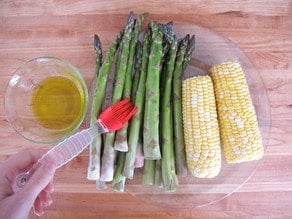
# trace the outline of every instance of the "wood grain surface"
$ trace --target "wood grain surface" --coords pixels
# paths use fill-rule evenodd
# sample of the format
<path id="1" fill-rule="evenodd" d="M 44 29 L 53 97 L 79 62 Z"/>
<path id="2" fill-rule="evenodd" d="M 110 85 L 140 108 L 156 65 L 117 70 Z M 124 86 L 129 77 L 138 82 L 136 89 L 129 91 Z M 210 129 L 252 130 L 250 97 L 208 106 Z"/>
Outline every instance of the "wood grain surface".
<path id="1" fill-rule="evenodd" d="M 292 2 L 288 0 L 252 1 L 239 0 L 235 1 L 193 0 L 183 1 L 179 0 L 141 1 L 73 0 L 41 0 L 37 1 L 27 0 L 0 0 L 0 100 L 3 107 L 6 85 L 10 77 L 19 65 L 35 57 L 42 56 L 54 56 L 61 57 L 71 62 L 79 68 L 89 85 L 94 72 L 93 34 L 98 34 L 102 41 L 104 50 L 106 50 L 118 31 L 123 27 L 128 13 L 132 10 L 137 14 L 149 12 L 148 20 L 158 20 L 162 22 L 172 20 L 176 23 L 194 24 L 207 28 L 218 33 L 232 41 L 247 55 L 258 71 L 263 82 L 269 101 L 271 123 L 269 140 L 266 146 L 265 156 L 248 182 L 234 193 L 221 201 L 204 207 L 188 209 L 181 209 L 148 204 L 126 193 L 119 193 L 107 191 L 95 191 L 93 182 L 86 180 L 88 150 L 67 165 L 58 170 L 55 176 L 55 191 L 53 197 L 53 204 L 47 209 L 43 218 L 227 218 L 292 218 L 292 212 L 292 56 Z M 4 108 L 0 106 L 0 162 L 6 160 L 10 155 L 26 148 L 38 148 L 46 146 L 31 143 L 21 138 L 10 128 L 4 113 Z M 29 218 L 36 218 L 32 213 Z"/>

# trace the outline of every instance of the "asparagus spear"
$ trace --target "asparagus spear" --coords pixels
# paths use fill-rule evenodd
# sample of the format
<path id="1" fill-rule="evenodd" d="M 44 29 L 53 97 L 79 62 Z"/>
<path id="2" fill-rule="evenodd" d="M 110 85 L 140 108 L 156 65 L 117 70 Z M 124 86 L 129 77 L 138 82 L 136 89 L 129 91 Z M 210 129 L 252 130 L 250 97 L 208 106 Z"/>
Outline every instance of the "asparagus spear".
<path id="1" fill-rule="evenodd" d="M 176 163 L 175 161 L 176 167 L 177 175 L 184 176 L 188 175 L 187 174 L 186 158 L 184 144 L 183 132 L 179 131 L 182 126 L 182 122 L 181 113 L 179 113 L 181 109 L 181 101 L 177 102 L 175 98 L 175 104 L 174 108 L 176 112 L 176 116 L 175 125 L 176 129 L 175 134 L 176 132 L 175 143 L 175 153 Z M 181 60 L 182 55 L 183 57 L 183 51 L 185 50 L 185 52 L 182 63 L 182 69 L 178 68 L 178 69 L 175 74 L 176 74 L 176 85 L 174 86 L 175 92 L 174 90 L 175 97 L 177 97 L 181 96 L 181 81 L 180 81 L 183 74 L 186 68 L 189 63 L 192 56 L 193 51 L 195 47 L 195 35 L 193 35 L 190 40 L 188 34 L 181 46 L 182 52 L 180 58 L 178 58 L 176 66 L 180 66 Z M 186 50 L 185 47 L 185 43 L 187 40 L 187 45 Z M 181 71 L 181 73 L 178 72 Z"/>
<path id="2" fill-rule="evenodd" d="M 131 12 L 128 18 L 128 22 L 125 29 L 120 49 L 120 54 L 118 55 L 118 59 L 116 63 L 115 74 L 115 83 L 113 88 L 112 97 L 112 101 L 111 99 L 112 104 L 120 100 L 122 97 L 124 86 L 125 77 L 126 73 L 129 54 L 129 49 L 134 23 L 134 16 L 132 12 Z M 103 154 L 102 159 L 101 177 L 101 181 L 112 181 L 114 173 L 114 165 L 116 154 L 114 147 L 115 132 L 110 132 L 106 134 Z"/>
<path id="3" fill-rule="evenodd" d="M 182 119 L 182 114 L 181 95 L 182 83 L 181 78 L 184 71 L 184 67 L 183 63 L 187 48 L 189 39 L 189 35 L 186 35 L 186 37 L 180 41 L 176 58 L 175 64 L 175 68 L 173 74 L 173 95 L 172 93 L 173 99 L 173 119 L 174 135 L 174 139 L 175 157 L 176 171 L 177 175 L 186 176 L 187 174 L 186 160 L 184 146 L 183 126 Z"/>
<path id="4" fill-rule="evenodd" d="M 137 43 L 139 34 L 143 23 L 147 15 L 147 13 L 143 13 L 145 14 L 140 15 L 135 24 L 135 25 L 132 36 L 130 45 L 127 66 L 125 83 L 123 93 L 123 98 L 130 98 L 131 96 L 132 80 L 132 76 L 133 66 L 136 48 Z M 114 146 L 114 148 L 119 151 L 128 151 L 127 133 L 128 127 L 128 123 L 126 123 L 123 127 L 123 128 L 117 131 Z"/>
<path id="5" fill-rule="evenodd" d="M 123 128 L 117 131 L 114 146 L 115 149 L 119 151 L 123 151 L 123 152 L 119 153 L 119 157 L 112 184 L 112 189 L 120 191 L 124 191 L 124 189 L 126 178 L 123 174 L 123 170 L 125 161 L 126 154 L 124 151 L 128 151 L 127 133 L 128 127 L 128 122 L 123 127 Z M 132 74 L 134 63 L 135 58 L 135 54 L 139 55 L 140 53 L 141 46 L 138 42 L 138 36 L 140 32 L 142 24 L 145 19 L 147 15 L 146 13 L 141 15 L 135 24 L 133 35 L 131 40 L 130 51 L 127 68 L 124 88 L 123 95 L 124 98 L 130 98 L 132 94 Z M 138 43 L 137 50 L 136 54 L 136 46 Z M 138 62 L 138 60 L 135 61 Z"/>
<path id="6" fill-rule="evenodd" d="M 102 64 L 102 45 L 100 40 L 98 36 L 99 35 L 94 35 L 94 48 L 96 56 L 95 63 L 95 68 L 96 78 L 98 75 L 99 71 Z"/>
<path id="7" fill-rule="evenodd" d="M 159 99 L 160 94 L 159 90 L 160 84 L 160 74 L 162 65 L 163 53 L 163 34 L 158 25 L 156 21 L 151 21 L 150 25 L 152 33 L 151 38 L 151 45 L 150 50 L 148 67 L 146 81 L 146 89 L 144 121 L 143 130 L 143 148 L 145 159 L 156 160 L 161 158 L 161 155 L 159 141 Z"/>
<path id="8" fill-rule="evenodd" d="M 174 151 L 173 138 L 172 109 L 171 103 L 172 95 L 172 81 L 175 64 L 176 55 L 177 51 L 177 41 L 174 36 L 172 43 L 168 52 L 166 61 L 165 74 L 163 80 L 164 84 L 162 93 L 161 116 L 161 137 L 162 153 L 161 166 L 163 186 L 166 191 L 175 191 L 178 184 L 178 182 L 175 170 L 175 164 Z"/>
<path id="9" fill-rule="evenodd" d="M 143 40 L 143 44 L 141 61 L 140 70 L 139 81 L 137 90 L 135 93 L 135 106 L 137 106 L 138 110 L 131 120 L 129 127 L 129 132 L 128 151 L 126 155 L 125 163 L 124 168 L 123 174 L 128 178 L 133 178 L 134 170 L 134 165 L 139 137 L 141 136 L 140 134 L 144 110 L 145 92 L 145 84 L 148 65 L 149 50 L 150 40 L 150 31 L 148 28 L 145 32 Z"/>
<path id="10" fill-rule="evenodd" d="M 155 170 L 156 160 L 145 160 L 144 162 L 144 166 L 142 176 L 142 184 L 145 185 L 154 185 L 155 181 Z"/>
<path id="11" fill-rule="evenodd" d="M 123 31 L 121 31 L 112 43 L 106 55 L 104 62 L 101 65 L 101 44 L 99 38 L 96 36 L 94 39 L 94 43 L 96 55 L 96 74 L 94 86 L 93 100 L 91 109 L 90 122 L 90 126 L 94 125 L 96 121 L 97 115 L 100 113 L 104 99 L 106 90 L 107 77 L 110 70 L 119 44 L 123 35 Z M 100 175 L 100 167 L 101 145 L 101 136 L 98 134 L 94 141 L 90 144 L 89 149 L 89 162 L 87 176 L 88 180 L 94 180 L 99 179 Z"/>
<path id="12" fill-rule="evenodd" d="M 119 152 L 118 155 L 118 159 L 117 166 L 115 170 L 114 177 L 112 183 L 112 189 L 114 189 L 116 191 L 124 191 L 125 184 L 126 180 L 126 178 L 122 173 L 124 165 L 125 157 L 126 153 L 124 152 Z"/>
<path id="13" fill-rule="evenodd" d="M 172 41 L 174 36 L 173 27 L 173 22 L 171 21 L 165 24 L 159 24 L 159 27 L 164 34 L 164 41 L 168 41 L 170 44 Z"/>
<path id="14" fill-rule="evenodd" d="M 142 143 L 139 139 L 137 146 L 137 152 L 135 157 L 134 168 L 142 168 L 144 165 L 144 156 L 142 147 Z"/>
<path id="15" fill-rule="evenodd" d="M 161 162 L 161 158 L 160 160 L 156 160 L 155 163 L 155 172 L 154 185 L 159 187 L 163 187 L 162 171 Z"/>
<path id="16" fill-rule="evenodd" d="M 90 113 L 90 126 L 94 125 L 96 121 L 96 114 L 95 116 L 96 111 L 96 107 L 93 103 L 93 96 L 95 92 L 96 80 L 98 76 L 99 70 L 101 66 L 102 62 L 102 49 L 101 42 L 98 36 L 94 34 L 94 40 L 95 60 L 95 75 L 92 82 L 91 87 L 92 95 L 92 99 L 89 106 L 91 110 Z M 88 168 L 87 177 L 90 180 L 95 180 L 99 178 L 100 174 L 100 147 L 95 147 L 95 143 L 91 143 L 89 146 L 89 164 Z"/>
<path id="17" fill-rule="evenodd" d="M 96 189 L 98 190 L 102 190 L 107 188 L 106 182 L 100 181 L 100 179 L 97 179 L 96 182 Z"/>
<path id="18" fill-rule="evenodd" d="M 89 109 L 87 113 L 86 119 L 86 124 L 92 125 L 91 124 L 92 122 L 91 113 L 92 115 L 93 97 L 96 84 L 96 79 L 99 73 L 99 70 L 102 64 L 102 47 L 100 39 L 98 36 L 99 35 L 94 35 L 94 43 L 93 43 L 95 54 L 95 73 L 92 80 L 90 85 L 88 107 Z"/>
<path id="19" fill-rule="evenodd" d="M 193 51 L 194 51 L 195 47 L 195 35 L 193 35 L 190 39 L 188 43 L 184 59 L 183 64 L 183 70 L 185 70 L 191 59 Z"/>
<path id="20" fill-rule="evenodd" d="M 140 75 L 140 69 L 142 57 L 142 42 L 138 41 L 135 55 L 134 67 L 133 74 L 133 81 L 131 93 L 131 99 L 134 104 L 135 102 L 136 94 L 138 87 Z"/>

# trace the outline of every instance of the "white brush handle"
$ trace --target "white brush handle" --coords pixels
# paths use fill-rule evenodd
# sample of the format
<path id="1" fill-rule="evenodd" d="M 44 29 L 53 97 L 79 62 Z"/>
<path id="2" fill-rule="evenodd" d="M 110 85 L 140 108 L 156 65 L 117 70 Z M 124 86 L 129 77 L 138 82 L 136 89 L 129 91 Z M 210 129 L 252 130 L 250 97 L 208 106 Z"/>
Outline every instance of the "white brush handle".
<path id="1" fill-rule="evenodd" d="M 14 187 L 14 191 L 18 190 L 24 186 L 31 176 L 40 166 L 48 162 L 54 162 L 57 168 L 62 166 L 80 154 L 94 139 L 99 132 L 98 131 L 97 127 L 93 127 L 84 130 L 75 134 L 61 142 L 50 150 L 39 159 L 33 166 L 29 171 L 19 174 L 16 178 Z"/>

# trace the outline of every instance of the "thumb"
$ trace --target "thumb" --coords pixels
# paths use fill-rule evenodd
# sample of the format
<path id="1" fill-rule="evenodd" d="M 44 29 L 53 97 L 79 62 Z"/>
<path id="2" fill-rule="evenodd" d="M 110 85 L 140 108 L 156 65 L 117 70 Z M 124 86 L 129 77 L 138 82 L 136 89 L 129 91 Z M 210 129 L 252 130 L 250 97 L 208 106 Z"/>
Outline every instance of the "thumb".
<path id="1" fill-rule="evenodd" d="M 35 172 L 30 178 L 23 189 L 22 190 L 25 194 L 26 197 L 25 197 L 27 201 L 31 202 L 33 204 L 36 198 L 40 193 L 50 182 L 54 175 L 56 168 L 55 164 L 53 162 L 47 161 L 49 162 L 39 167 Z"/>

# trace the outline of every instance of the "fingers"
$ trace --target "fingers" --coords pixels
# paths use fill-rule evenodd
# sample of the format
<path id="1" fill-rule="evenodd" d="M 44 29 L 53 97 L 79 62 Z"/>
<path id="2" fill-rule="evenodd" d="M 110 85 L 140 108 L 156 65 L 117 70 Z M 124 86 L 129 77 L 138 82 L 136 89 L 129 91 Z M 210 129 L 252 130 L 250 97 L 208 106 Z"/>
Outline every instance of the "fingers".
<path id="1" fill-rule="evenodd" d="M 55 170 L 56 167 L 54 163 L 53 162 L 49 162 L 39 167 L 33 175 L 29 180 L 26 187 L 26 190 L 30 191 L 32 195 L 35 195 L 35 197 L 49 184 L 53 177 Z"/>
<path id="2" fill-rule="evenodd" d="M 55 163 L 49 162 L 39 167 L 28 181 L 24 188 L 23 189 L 19 191 L 20 195 L 23 195 L 31 205 L 32 206 L 37 197 L 41 192 L 43 190 L 46 188 L 48 189 L 53 186 L 49 184 L 51 183 L 56 168 L 54 164 Z"/>
<path id="3" fill-rule="evenodd" d="M 53 178 L 49 183 L 44 189 L 44 191 L 51 193 L 54 191 L 53 180 Z"/>
<path id="4" fill-rule="evenodd" d="M 37 216 L 42 216 L 44 212 L 44 207 L 46 207 L 52 204 L 52 202 L 51 193 L 47 192 L 43 190 L 40 194 L 36 199 L 33 206 L 34 212 Z"/>
<path id="5" fill-rule="evenodd" d="M 29 167 L 39 159 L 46 151 L 47 150 L 24 150 L 10 157 L 5 164 L 7 168 L 11 169 L 22 170 Z"/>
<path id="6" fill-rule="evenodd" d="M 29 211 L 29 210 L 33 205 L 34 210 L 37 215 L 42 215 L 44 211 L 44 206 L 49 206 L 52 202 L 50 193 L 53 192 L 53 178 L 56 168 L 55 164 L 49 161 L 48 162 L 40 166 L 33 174 L 29 179 L 23 189 L 20 190 L 13 195 L 12 196 L 16 203 L 14 207 L 17 208 Z M 5 178 L 9 181 L 14 181 L 16 176 L 20 171 L 25 169 L 33 165 L 37 160 L 41 158 L 46 151 L 44 150 L 26 150 L 14 155 L 9 158 L 4 164 L 3 168 L 10 171 L 5 174 Z"/>
<path id="7" fill-rule="evenodd" d="M 37 197 L 34 203 L 33 207 L 34 213 L 38 216 L 42 216 L 44 213 L 43 205 L 39 197 Z"/>
<path id="8" fill-rule="evenodd" d="M 52 204 L 51 192 L 46 192 L 44 189 L 39 195 L 38 197 L 41 202 L 43 206 L 48 206 Z"/>

